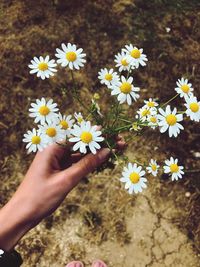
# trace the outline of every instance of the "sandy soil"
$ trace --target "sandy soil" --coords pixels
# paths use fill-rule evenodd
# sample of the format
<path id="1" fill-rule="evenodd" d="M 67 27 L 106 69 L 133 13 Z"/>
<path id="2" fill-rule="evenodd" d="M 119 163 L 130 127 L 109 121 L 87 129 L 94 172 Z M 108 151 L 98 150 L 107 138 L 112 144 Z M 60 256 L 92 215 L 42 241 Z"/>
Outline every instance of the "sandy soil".
<path id="1" fill-rule="evenodd" d="M 141 101 L 135 107 L 139 106 L 145 98 L 158 96 L 164 101 L 174 95 L 174 83 L 182 74 L 192 80 L 197 96 L 199 96 L 199 87 L 200 77 L 198 71 L 200 56 L 199 42 L 200 38 L 200 5 L 198 0 L 187 1 L 183 0 L 170 1 L 160 0 L 147 1 L 143 0 L 104 0 L 94 1 L 90 0 L 64 1 L 59 0 L 49 1 L 15 0 L 1 0 L 0 5 L 0 60 L 2 67 L 0 74 L 0 99 L 0 136 L 2 143 L 0 161 L 1 170 L 0 189 L 0 206 L 4 204 L 15 191 L 33 157 L 27 155 L 21 141 L 24 132 L 32 125 L 27 113 L 30 103 L 41 96 L 53 98 L 61 107 L 61 111 L 69 114 L 80 109 L 79 105 L 71 99 L 70 90 L 72 83 L 69 73 L 62 69 L 55 78 L 43 82 L 29 74 L 27 66 L 34 55 L 54 54 L 55 48 L 60 46 L 60 42 L 73 42 L 84 48 L 87 54 L 87 64 L 83 70 L 74 74 L 81 90 L 80 94 L 88 104 L 93 93 L 97 91 L 101 94 L 100 104 L 104 109 L 109 108 L 106 93 L 97 80 L 97 72 L 101 67 L 112 67 L 114 55 L 127 43 L 133 43 L 144 48 L 149 58 L 149 66 L 134 75 L 135 82 L 141 87 Z M 177 140 L 169 140 L 168 137 L 152 131 L 145 131 L 143 136 L 136 136 L 126 152 L 130 158 L 148 162 L 150 158 L 156 158 L 160 161 L 171 155 L 178 157 L 187 170 L 184 180 L 172 184 L 166 176 L 148 177 L 148 189 L 138 196 L 128 196 L 119 181 L 121 167 L 110 168 L 83 180 L 80 184 L 69 196 L 55 213 L 44 221 L 22 239 L 18 248 L 24 259 L 24 267 L 37 266 L 42 267 L 53 266 L 57 267 L 64 266 L 69 260 L 80 259 L 89 267 L 94 258 L 101 258 L 107 262 L 109 267 L 171 267 L 198 267 L 200 252 L 200 204 L 199 153 L 200 149 L 198 124 L 186 121 L 184 125 L 186 129 Z M 65 95 L 60 88 L 68 88 L 69 94 Z M 180 105 L 178 100 L 172 104 Z"/>
<path id="2" fill-rule="evenodd" d="M 91 176 L 89 181 L 84 181 L 74 190 L 56 213 L 38 226 L 22 240 L 19 246 L 19 250 L 23 253 L 26 260 L 23 266 L 64 266 L 69 260 L 82 260 L 89 267 L 94 259 L 100 258 L 105 260 L 108 266 L 122 267 L 159 267 L 163 266 L 190 267 L 199 267 L 199 256 L 195 251 L 194 245 L 188 237 L 186 232 L 180 229 L 180 217 L 184 224 L 185 209 L 179 204 L 187 202 L 187 195 L 185 190 L 179 184 L 171 185 L 171 190 L 166 190 L 162 188 L 166 186 L 166 181 L 160 181 L 152 177 L 149 178 L 149 187 L 144 193 L 134 197 L 130 197 L 123 191 L 118 179 L 119 175 L 119 168 L 112 170 L 106 170 L 102 173 Z M 174 194 L 179 194 L 178 202 L 174 201 Z M 82 201 L 76 201 L 80 196 Z"/>
<path id="3" fill-rule="evenodd" d="M 91 266 L 92 261 L 97 258 L 104 259 L 108 266 L 119 267 L 150 267 L 168 267 L 172 266 L 181 267 L 195 267 L 199 266 L 199 257 L 194 252 L 192 244 L 186 235 L 179 230 L 173 222 L 183 212 L 175 206 L 173 200 L 173 196 L 169 196 L 165 201 L 154 192 L 154 186 L 158 187 L 157 180 L 145 193 L 135 198 L 135 202 L 133 206 L 128 209 L 128 217 L 125 211 L 124 218 L 126 226 L 126 232 L 130 239 L 128 244 L 121 244 L 111 237 L 110 239 L 100 244 L 90 244 L 85 236 L 79 236 L 80 229 L 85 228 L 84 224 L 80 222 L 80 218 L 74 218 L 66 219 L 65 223 L 53 229 L 50 234 L 50 239 L 51 245 L 46 246 L 44 253 L 38 260 L 36 266 L 63 266 L 70 258 L 82 260 L 87 267 Z M 82 255 L 71 254 L 71 250 L 74 246 Z M 56 255 L 59 249 L 59 259 Z M 159 186 L 163 186 L 161 183 Z"/>

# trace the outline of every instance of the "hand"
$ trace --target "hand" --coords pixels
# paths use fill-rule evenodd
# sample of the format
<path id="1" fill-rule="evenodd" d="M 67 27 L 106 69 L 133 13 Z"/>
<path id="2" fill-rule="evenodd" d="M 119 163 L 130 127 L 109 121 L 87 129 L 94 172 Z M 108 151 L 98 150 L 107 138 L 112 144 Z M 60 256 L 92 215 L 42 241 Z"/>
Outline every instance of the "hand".
<path id="1" fill-rule="evenodd" d="M 66 196 L 78 183 L 81 179 L 103 163 L 109 156 L 110 152 L 109 148 L 103 148 L 95 155 L 92 154 L 82 155 L 78 153 L 71 153 L 70 145 L 66 147 L 53 144 L 45 149 L 44 151 L 37 153 L 23 181 L 14 195 L 11 199 L 0 211 L 0 248 L 8 251 L 13 248 L 21 237 L 28 231 L 36 225 L 45 217 L 51 214 L 59 206 Z M 124 147 L 125 143 L 119 138 L 117 144 L 118 148 L 121 149 Z"/>

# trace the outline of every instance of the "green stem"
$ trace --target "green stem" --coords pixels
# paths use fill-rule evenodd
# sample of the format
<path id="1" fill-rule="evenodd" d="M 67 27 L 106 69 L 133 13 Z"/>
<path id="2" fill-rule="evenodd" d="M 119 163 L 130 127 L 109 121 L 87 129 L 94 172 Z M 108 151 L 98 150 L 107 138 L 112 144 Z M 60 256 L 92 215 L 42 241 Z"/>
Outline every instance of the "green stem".
<path id="1" fill-rule="evenodd" d="M 176 98 L 179 94 L 176 94 L 176 95 L 163 104 L 162 103 L 161 108 L 169 103 Z"/>
<path id="2" fill-rule="evenodd" d="M 111 127 L 113 127 L 115 124 L 118 118 L 119 112 L 119 102 L 117 102 L 115 115 L 115 119 L 114 119 Z"/>
<path id="3" fill-rule="evenodd" d="M 118 119 L 125 122 L 131 123 L 131 121 L 124 119 L 119 117 Z"/>
<path id="4" fill-rule="evenodd" d="M 88 116 L 90 115 L 95 118 L 96 122 L 98 121 L 98 120 L 93 111 L 89 110 L 91 109 L 87 107 L 88 106 L 84 104 L 81 99 L 78 95 L 76 83 L 74 77 L 73 71 L 71 71 L 71 75 L 74 87 L 73 86 L 74 95 L 73 93 L 74 98 L 78 101 L 85 110 L 89 113 Z"/>
<path id="5" fill-rule="evenodd" d="M 132 125 L 132 123 L 124 126 L 122 126 L 118 128 L 114 129 L 114 131 L 118 133 L 120 131 L 124 129 L 129 129 Z"/>
<path id="6" fill-rule="evenodd" d="M 136 160 L 133 160 L 133 162 L 142 166 L 144 166 L 146 165 Z"/>
<path id="7" fill-rule="evenodd" d="M 107 140 L 105 140 L 106 143 L 112 154 L 113 154 L 117 161 L 118 161 L 118 156 L 117 155 L 113 150 L 113 148 L 112 148 Z"/>
<path id="8" fill-rule="evenodd" d="M 76 83 L 74 77 L 73 71 L 71 71 L 71 75 L 74 86 L 73 88 L 74 90 L 74 96 L 76 99 L 83 107 L 84 108 L 90 113 L 91 113 L 90 109 L 81 101 L 80 97 L 78 97 L 77 92 L 77 88 Z"/>

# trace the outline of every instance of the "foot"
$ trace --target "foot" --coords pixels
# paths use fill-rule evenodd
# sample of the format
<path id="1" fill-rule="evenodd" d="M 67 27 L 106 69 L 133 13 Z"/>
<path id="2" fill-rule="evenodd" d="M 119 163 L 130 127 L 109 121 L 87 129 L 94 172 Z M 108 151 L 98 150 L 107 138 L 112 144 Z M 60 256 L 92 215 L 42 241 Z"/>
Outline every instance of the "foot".
<path id="1" fill-rule="evenodd" d="M 84 267 L 82 262 L 77 261 L 74 261 L 69 263 L 64 267 Z"/>
<path id="2" fill-rule="evenodd" d="M 93 262 L 92 267 L 107 267 L 107 266 L 104 262 L 100 260 L 97 260 Z"/>

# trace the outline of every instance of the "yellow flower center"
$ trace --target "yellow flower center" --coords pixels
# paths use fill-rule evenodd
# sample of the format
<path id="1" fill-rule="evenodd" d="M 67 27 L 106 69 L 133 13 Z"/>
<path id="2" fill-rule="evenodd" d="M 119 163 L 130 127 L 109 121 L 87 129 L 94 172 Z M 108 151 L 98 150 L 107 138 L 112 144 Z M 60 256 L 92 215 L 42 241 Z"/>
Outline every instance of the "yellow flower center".
<path id="1" fill-rule="evenodd" d="M 48 69 L 48 64 L 44 62 L 42 62 L 38 64 L 38 68 L 40 71 L 44 71 Z"/>
<path id="2" fill-rule="evenodd" d="M 93 97 L 95 100 L 99 100 L 100 99 L 100 95 L 98 93 L 94 93 Z"/>
<path id="3" fill-rule="evenodd" d="M 166 120 L 169 125 L 172 126 L 176 124 L 177 120 L 175 115 L 171 114 L 170 114 L 166 116 Z"/>
<path id="4" fill-rule="evenodd" d="M 83 132 L 80 137 L 82 142 L 87 143 L 87 144 L 91 142 L 93 138 L 92 134 L 89 132 Z"/>
<path id="5" fill-rule="evenodd" d="M 48 128 L 46 131 L 46 134 L 50 137 L 54 137 L 56 134 L 57 133 L 55 128 L 50 128 L 52 127 Z"/>
<path id="6" fill-rule="evenodd" d="M 157 166 L 154 164 L 153 163 L 151 167 L 153 171 L 156 171 L 157 170 Z"/>
<path id="7" fill-rule="evenodd" d="M 39 110 L 40 115 L 41 115 L 45 116 L 49 114 L 50 110 L 47 106 L 41 106 Z"/>
<path id="8" fill-rule="evenodd" d="M 62 128 L 63 129 L 67 130 L 69 127 L 68 123 L 64 120 L 63 120 L 59 122 L 61 123 L 60 124 Z"/>
<path id="9" fill-rule="evenodd" d="M 122 59 L 121 62 L 122 65 L 124 66 L 128 66 L 128 63 L 126 59 Z"/>
<path id="10" fill-rule="evenodd" d="M 106 73 L 105 78 L 107 81 L 111 81 L 112 79 L 112 74 L 107 74 Z"/>
<path id="11" fill-rule="evenodd" d="M 141 51 L 140 53 L 139 49 L 136 48 L 132 50 L 130 54 L 131 54 L 132 57 L 136 59 L 140 58 L 141 54 Z"/>
<path id="12" fill-rule="evenodd" d="M 32 144 L 40 144 L 41 140 L 42 139 L 38 136 L 33 136 L 31 140 L 32 142 Z"/>
<path id="13" fill-rule="evenodd" d="M 190 104 L 190 108 L 192 112 L 198 112 L 199 111 L 199 107 L 198 103 L 194 102 Z"/>
<path id="14" fill-rule="evenodd" d="M 184 93 L 188 93 L 190 89 L 190 87 L 189 86 L 185 84 L 186 85 L 182 85 L 181 88 L 181 89 Z"/>
<path id="15" fill-rule="evenodd" d="M 156 117 L 151 117 L 150 120 L 152 123 L 156 123 L 157 121 Z"/>
<path id="16" fill-rule="evenodd" d="M 77 58 L 77 56 L 75 52 L 67 52 L 66 55 L 66 59 L 71 62 L 74 62 Z"/>
<path id="17" fill-rule="evenodd" d="M 82 117 L 78 117 L 77 120 L 80 124 L 83 120 L 83 118 Z"/>
<path id="18" fill-rule="evenodd" d="M 131 92 L 131 84 L 129 82 L 126 82 L 122 83 L 122 85 L 120 87 L 121 92 L 125 94 L 127 94 Z"/>
<path id="19" fill-rule="evenodd" d="M 135 172 L 134 172 L 130 174 L 130 179 L 133 184 L 135 184 L 139 182 L 140 178 L 139 174 Z"/>
<path id="20" fill-rule="evenodd" d="M 148 105 L 147 103 L 148 107 L 150 107 L 150 108 L 155 106 L 155 103 L 151 101 L 149 103 L 148 101 Z"/>
<path id="21" fill-rule="evenodd" d="M 150 111 L 146 109 L 144 109 L 141 114 L 142 117 L 146 116 L 150 114 Z"/>
<path id="22" fill-rule="evenodd" d="M 177 173 L 179 170 L 179 168 L 177 164 L 171 164 L 170 167 L 171 172 L 173 173 Z"/>

